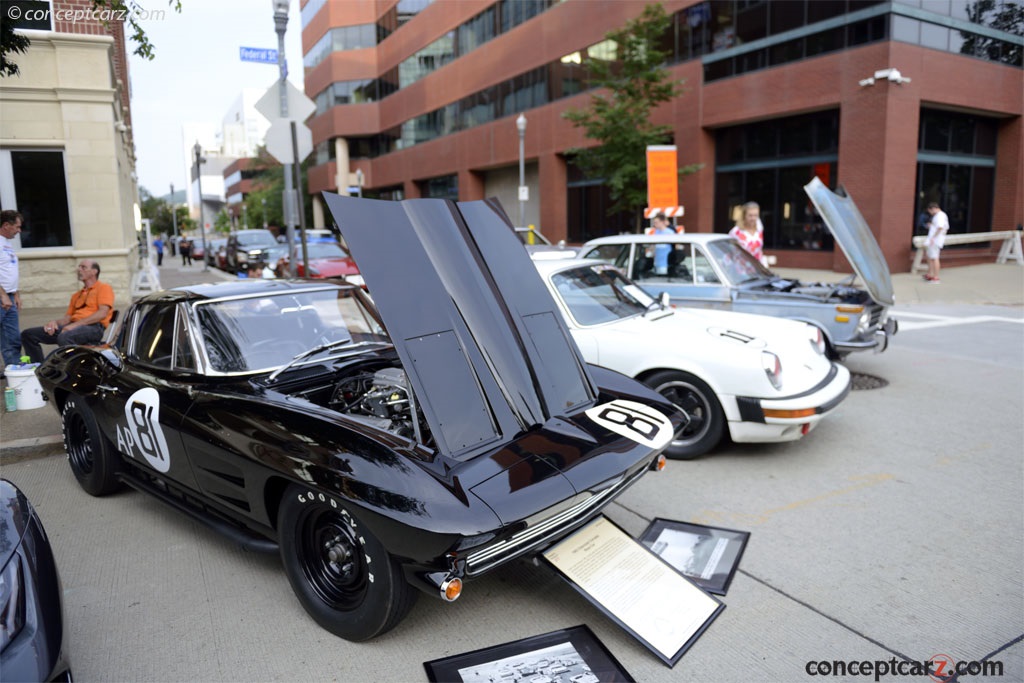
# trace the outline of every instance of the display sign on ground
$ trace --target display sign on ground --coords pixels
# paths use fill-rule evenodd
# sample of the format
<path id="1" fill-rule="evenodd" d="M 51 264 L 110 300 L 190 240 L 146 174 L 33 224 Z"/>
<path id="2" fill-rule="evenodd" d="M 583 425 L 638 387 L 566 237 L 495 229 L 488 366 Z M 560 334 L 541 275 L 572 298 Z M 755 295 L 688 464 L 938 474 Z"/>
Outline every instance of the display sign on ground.
<path id="1" fill-rule="evenodd" d="M 726 606 L 705 592 L 605 517 L 600 516 L 543 553 L 543 557 L 577 590 L 608 616 L 647 647 L 667 665 L 673 666 Z"/>

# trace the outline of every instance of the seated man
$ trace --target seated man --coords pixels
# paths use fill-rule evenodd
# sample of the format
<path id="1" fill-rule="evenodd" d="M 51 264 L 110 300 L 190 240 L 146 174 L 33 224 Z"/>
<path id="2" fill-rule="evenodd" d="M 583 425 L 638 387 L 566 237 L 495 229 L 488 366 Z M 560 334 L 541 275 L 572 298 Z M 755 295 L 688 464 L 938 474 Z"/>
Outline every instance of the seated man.
<path id="1" fill-rule="evenodd" d="M 112 288 L 109 284 L 99 281 L 100 267 L 94 260 L 84 260 L 78 265 L 77 276 L 84 286 L 72 295 L 66 314 L 60 319 L 51 321 L 40 327 L 29 328 L 21 332 L 21 340 L 25 352 L 33 362 L 43 362 L 44 356 L 40 344 L 55 344 L 62 346 L 100 343 L 113 311 L 115 296 Z"/>

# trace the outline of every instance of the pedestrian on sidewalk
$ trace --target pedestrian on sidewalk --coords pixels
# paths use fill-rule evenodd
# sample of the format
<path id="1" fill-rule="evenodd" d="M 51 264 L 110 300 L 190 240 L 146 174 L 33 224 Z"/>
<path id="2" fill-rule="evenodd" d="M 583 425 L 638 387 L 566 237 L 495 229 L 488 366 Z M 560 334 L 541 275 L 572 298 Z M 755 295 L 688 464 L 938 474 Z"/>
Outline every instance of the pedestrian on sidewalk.
<path id="1" fill-rule="evenodd" d="M 162 266 L 162 262 L 164 254 L 164 242 L 161 236 L 159 234 L 156 239 L 152 242 L 155 249 L 157 256 L 157 267 Z"/>
<path id="2" fill-rule="evenodd" d="M 191 240 L 188 238 L 183 236 L 179 244 L 182 260 L 182 266 L 192 265 L 191 253 L 192 245 Z"/>
<path id="3" fill-rule="evenodd" d="M 738 241 L 743 248 L 762 264 L 767 264 L 763 253 L 764 239 L 764 227 L 760 217 L 760 208 L 758 202 L 748 201 L 740 207 L 741 218 L 727 234 Z"/>
<path id="4" fill-rule="evenodd" d="M 41 362 L 45 359 L 40 344 L 55 344 L 62 346 L 99 343 L 111 319 L 115 300 L 114 291 L 109 284 L 99 281 L 100 265 L 92 260 L 83 260 L 77 267 L 77 278 L 84 286 L 72 295 L 66 314 L 62 318 L 51 321 L 40 327 L 28 328 L 21 333 L 21 343 L 32 362 Z"/>
<path id="5" fill-rule="evenodd" d="M 949 228 L 949 223 L 947 214 L 941 210 L 937 202 L 930 202 L 927 207 L 927 211 L 931 218 L 928 223 L 928 234 L 925 242 L 928 265 L 928 270 L 924 277 L 927 282 L 936 284 L 940 282 L 939 274 L 940 268 L 940 253 L 943 247 L 946 234 Z"/>
<path id="6" fill-rule="evenodd" d="M 19 363 L 21 354 L 21 345 L 19 323 L 19 314 L 21 307 L 21 300 L 19 290 L 19 268 L 17 255 L 11 242 L 21 231 L 23 216 L 15 210 L 5 210 L 0 213 L 0 353 L 2 357 L 3 366 Z"/>

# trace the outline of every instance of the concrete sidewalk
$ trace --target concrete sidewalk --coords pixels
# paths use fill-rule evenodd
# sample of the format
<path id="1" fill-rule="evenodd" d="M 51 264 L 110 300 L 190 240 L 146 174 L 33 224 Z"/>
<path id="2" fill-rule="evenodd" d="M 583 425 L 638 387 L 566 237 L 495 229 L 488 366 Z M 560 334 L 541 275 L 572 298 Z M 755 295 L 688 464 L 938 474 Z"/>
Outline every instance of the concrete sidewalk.
<path id="1" fill-rule="evenodd" d="M 987 264 L 944 269 L 941 276 L 942 282 L 936 285 L 926 283 L 919 274 L 897 273 L 892 276 L 896 300 L 894 314 L 898 319 L 901 308 L 917 305 L 999 305 L 1019 308 L 1024 306 L 1024 268 L 1014 264 Z M 37 409 L 0 414 L 0 464 L 8 464 L 30 458 L 64 453 L 60 417 L 50 405 Z M 204 272 L 200 263 L 189 267 L 177 265 L 172 258 L 160 270 L 160 283 L 163 288 L 235 279 L 230 275 L 212 268 Z M 835 282 L 841 280 L 843 275 L 827 271 L 790 269 L 776 269 L 780 276 L 808 281 Z M 64 309 L 26 309 L 20 315 L 21 329 L 40 325 L 64 314 Z M 120 300 L 116 304 L 123 310 L 129 304 Z"/>

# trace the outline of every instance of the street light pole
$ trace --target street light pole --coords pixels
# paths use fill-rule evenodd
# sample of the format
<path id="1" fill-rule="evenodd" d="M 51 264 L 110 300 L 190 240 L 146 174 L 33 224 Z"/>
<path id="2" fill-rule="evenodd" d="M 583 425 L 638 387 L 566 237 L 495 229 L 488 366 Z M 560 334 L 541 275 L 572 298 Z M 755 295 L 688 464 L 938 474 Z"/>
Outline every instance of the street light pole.
<path id="1" fill-rule="evenodd" d="M 176 219 L 176 213 L 174 201 L 174 186 L 172 182 L 170 185 L 170 204 L 172 216 L 173 235 L 172 236 L 176 238 L 178 234 Z"/>
<path id="2" fill-rule="evenodd" d="M 268 228 L 267 213 L 266 214 L 267 209 L 266 207 L 267 201 L 265 197 L 261 199 L 262 206 L 263 228 L 266 229 Z"/>
<path id="3" fill-rule="evenodd" d="M 199 207 L 199 219 L 203 248 L 203 272 L 208 271 L 207 250 L 207 245 L 202 195 L 201 188 L 201 164 L 205 163 L 205 159 L 201 156 L 202 148 L 197 140 L 193 148 L 195 160 L 198 199 Z"/>
<path id="4" fill-rule="evenodd" d="M 242 205 L 243 223 L 243 229 L 248 229 L 247 214 L 247 206 L 244 202 Z"/>
<path id="5" fill-rule="evenodd" d="M 287 66 L 285 58 L 285 34 L 287 26 L 290 0 L 272 0 L 275 29 L 278 39 L 278 56 L 280 100 L 280 115 L 282 119 L 288 119 L 287 82 Z M 286 227 L 287 242 L 291 251 L 294 241 L 294 212 L 292 208 L 294 201 L 293 172 L 291 163 L 285 163 L 283 167 L 285 186 L 285 195 L 283 204 Z M 294 278 L 297 274 L 297 264 L 295 258 L 289 258 L 289 265 L 290 276 Z"/>
<path id="6" fill-rule="evenodd" d="M 365 179 L 364 173 L 361 169 L 357 169 L 355 173 L 356 177 L 357 185 L 357 195 L 360 199 L 362 196 L 362 190 Z"/>
<path id="7" fill-rule="evenodd" d="M 527 124 L 527 118 L 521 113 L 517 118 L 515 123 L 519 134 L 519 219 L 517 227 L 525 227 L 524 221 L 525 205 L 526 200 L 525 196 L 526 192 L 525 175 L 524 143 Z"/>

